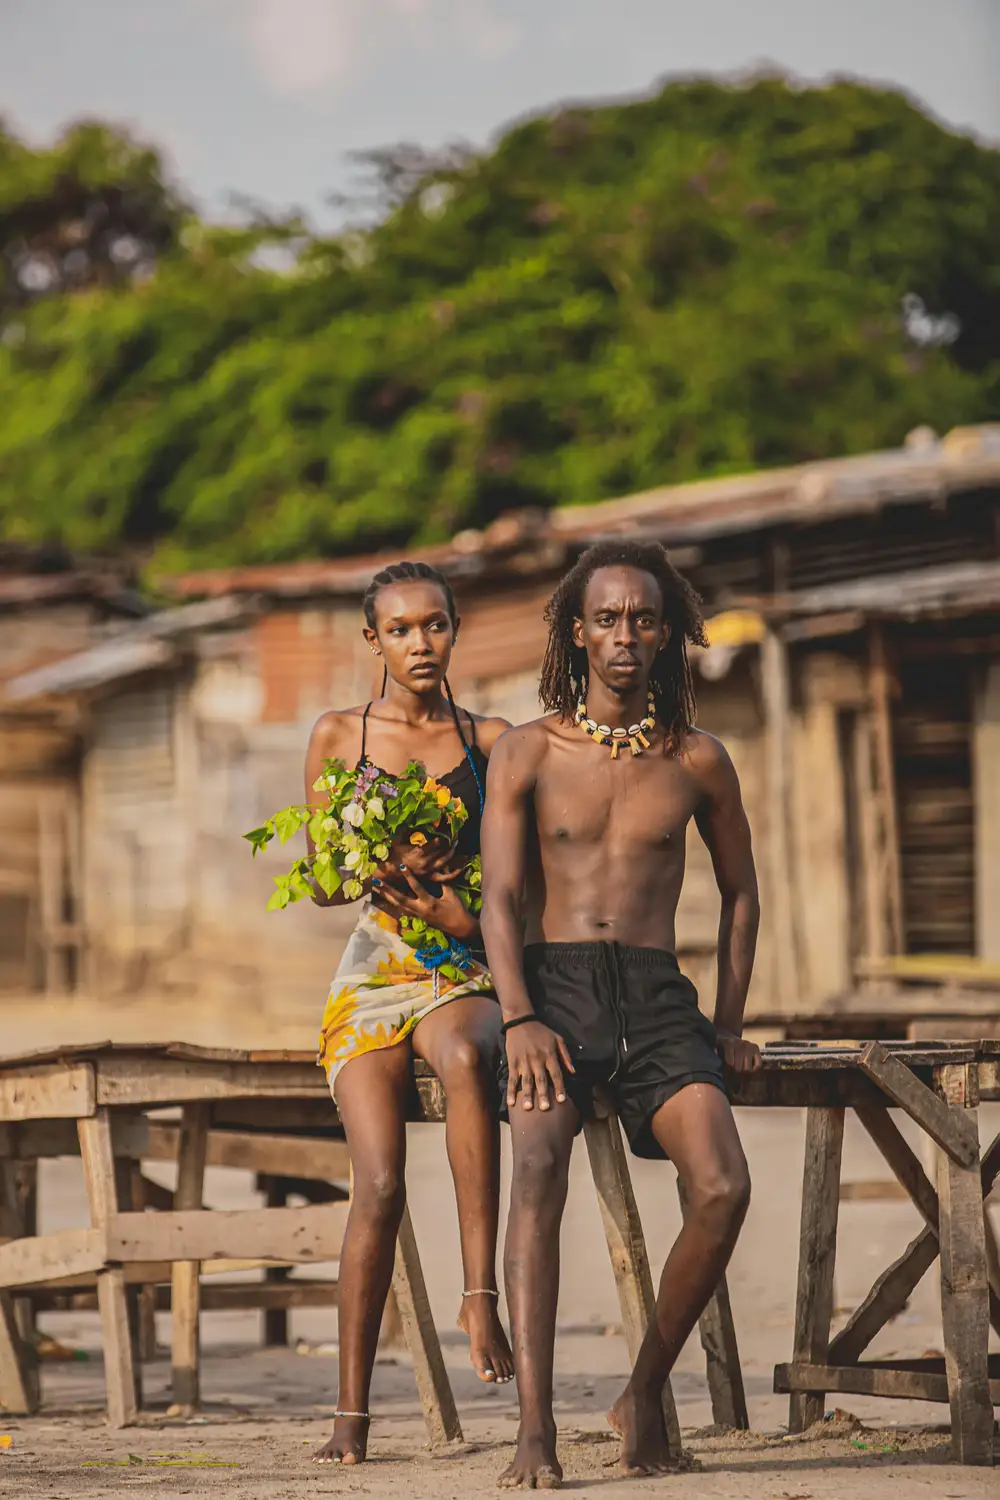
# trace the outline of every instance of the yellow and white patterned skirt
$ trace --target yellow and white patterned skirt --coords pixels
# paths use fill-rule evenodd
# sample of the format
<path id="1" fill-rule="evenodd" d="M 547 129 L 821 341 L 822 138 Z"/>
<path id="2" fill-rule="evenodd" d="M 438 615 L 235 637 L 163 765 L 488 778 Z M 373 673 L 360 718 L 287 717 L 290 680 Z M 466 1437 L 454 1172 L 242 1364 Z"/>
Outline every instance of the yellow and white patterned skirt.
<path id="1" fill-rule="evenodd" d="M 326 1070 L 331 1093 L 335 1093 L 336 1079 L 342 1067 L 355 1056 L 393 1046 L 403 1040 L 427 1014 L 452 1001 L 472 995 L 493 993 L 489 969 L 458 946 L 448 956 L 448 963 L 461 969 L 462 979 L 445 978 L 433 964 L 427 966 L 401 936 L 397 919 L 378 909 L 367 898 L 334 977 L 322 1021 L 318 1061 Z"/>

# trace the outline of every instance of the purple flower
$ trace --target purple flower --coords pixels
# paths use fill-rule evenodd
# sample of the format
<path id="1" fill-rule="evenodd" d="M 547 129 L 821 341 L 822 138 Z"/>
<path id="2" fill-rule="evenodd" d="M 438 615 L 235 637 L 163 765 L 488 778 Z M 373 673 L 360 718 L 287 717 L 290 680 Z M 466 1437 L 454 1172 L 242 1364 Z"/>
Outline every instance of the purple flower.
<path id="1" fill-rule="evenodd" d="M 396 793 L 396 788 L 389 783 L 383 781 L 378 788 L 379 795 L 384 798 L 392 798 Z"/>

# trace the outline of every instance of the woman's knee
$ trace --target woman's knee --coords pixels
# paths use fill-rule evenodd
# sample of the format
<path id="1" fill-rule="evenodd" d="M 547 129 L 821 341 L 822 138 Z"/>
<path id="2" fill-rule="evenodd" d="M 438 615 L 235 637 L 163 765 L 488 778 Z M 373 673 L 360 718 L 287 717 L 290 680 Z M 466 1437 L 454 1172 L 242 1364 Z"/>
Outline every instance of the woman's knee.
<path id="1" fill-rule="evenodd" d="M 446 1091 L 472 1086 L 480 1088 L 495 1076 L 496 1064 L 492 1047 L 480 1042 L 475 1036 L 457 1032 L 441 1044 L 432 1065 Z"/>
<path id="2" fill-rule="evenodd" d="M 388 1223 L 399 1223 L 406 1201 L 404 1174 L 401 1169 L 394 1163 L 381 1163 L 366 1171 L 355 1170 L 353 1189 L 353 1205 L 365 1219 Z"/>

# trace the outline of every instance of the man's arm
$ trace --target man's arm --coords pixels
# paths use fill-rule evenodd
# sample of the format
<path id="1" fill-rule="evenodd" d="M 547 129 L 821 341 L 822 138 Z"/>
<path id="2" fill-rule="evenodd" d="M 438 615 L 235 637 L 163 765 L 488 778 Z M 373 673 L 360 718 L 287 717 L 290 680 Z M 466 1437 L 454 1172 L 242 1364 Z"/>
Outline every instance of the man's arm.
<path id="1" fill-rule="evenodd" d="M 533 1109 L 535 1096 L 543 1112 L 551 1107 L 551 1091 L 559 1104 L 567 1099 L 562 1069 L 574 1070 L 567 1043 L 536 1018 L 525 983 L 523 965 L 523 930 L 521 906 L 525 880 L 531 797 L 545 743 L 536 725 L 508 731 L 498 740 L 489 760 L 485 813 L 482 828 L 483 902 L 481 926 L 489 964 L 505 1024 L 508 1073 L 507 1106 L 512 1110 L 520 1093 L 523 1109 Z"/>
<path id="2" fill-rule="evenodd" d="M 718 947 L 718 984 L 714 1019 L 725 1060 L 740 1072 L 759 1065 L 758 1049 L 741 1041 L 744 1011 L 753 967 L 760 913 L 757 882 L 748 820 L 743 805 L 738 778 L 730 757 L 721 743 L 706 735 L 699 735 L 695 761 L 704 795 L 696 816 L 697 826 L 711 856 L 721 901 Z"/>

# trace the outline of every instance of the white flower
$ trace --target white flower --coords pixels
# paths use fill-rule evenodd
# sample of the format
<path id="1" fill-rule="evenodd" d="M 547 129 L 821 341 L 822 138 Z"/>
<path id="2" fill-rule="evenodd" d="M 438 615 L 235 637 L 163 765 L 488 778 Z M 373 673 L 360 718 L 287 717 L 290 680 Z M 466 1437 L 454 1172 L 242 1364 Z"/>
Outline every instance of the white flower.
<path id="1" fill-rule="evenodd" d="M 356 899 L 362 895 L 363 891 L 363 886 L 361 882 L 355 879 L 346 882 L 343 888 L 347 899 L 352 900 Z"/>
<path id="2" fill-rule="evenodd" d="M 324 833 L 330 834 L 336 831 L 339 826 L 336 819 L 331 816 L 327 816 L 322 820 L 321 827 Z"/>
<path id="3" fill-rule="evenodd" d="M 344 822 L 352 827 L 358 828 L 362 823 L 364 818 L 364 811 L 360 805 L 356 802 L 352 802 L 344 809 L 343 816 Z"/>
<path id="4" fill-rule="evenodd" d="M 373 850 L 373 854 L 376 861 L 381 862 L 387 859 L 390 851 L 388 846 L 384 844 L 377 844 Z"/>
<path id="5" fill-rule="evenodd" d="M 362 857 L 361 851 L 354 849 L 348 853 L 344 862 L 345 868 L 353 870 L 357 869 Z"/>
<path id="6" fill-rule="evenodd" d="M 367 810 L 370 815 L 380 820 L 384 818 L 385 812 L 384 804 L 381 798 L 377 797 L 372 797 L 367 804 Z"/>

